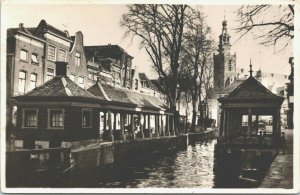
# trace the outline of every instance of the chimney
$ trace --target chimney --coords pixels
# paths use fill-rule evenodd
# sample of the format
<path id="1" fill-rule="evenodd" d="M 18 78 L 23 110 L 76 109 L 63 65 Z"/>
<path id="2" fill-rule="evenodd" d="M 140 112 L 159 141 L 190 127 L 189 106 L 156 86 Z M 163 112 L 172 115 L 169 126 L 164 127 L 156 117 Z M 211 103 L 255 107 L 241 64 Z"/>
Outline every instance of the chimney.
<path id="1" fill-rule="evenodd" d="M 20 29 L 24 28 L 24 24 L 23 23 L 19 23 L 19 29 Z"/>
<path id="2" fill-rule="evenodd" d="M 56 64 L 56 76 L 67 76 L 67 64 L 69 63 L 61 61 L 57 61 L 55 62 Z"/>

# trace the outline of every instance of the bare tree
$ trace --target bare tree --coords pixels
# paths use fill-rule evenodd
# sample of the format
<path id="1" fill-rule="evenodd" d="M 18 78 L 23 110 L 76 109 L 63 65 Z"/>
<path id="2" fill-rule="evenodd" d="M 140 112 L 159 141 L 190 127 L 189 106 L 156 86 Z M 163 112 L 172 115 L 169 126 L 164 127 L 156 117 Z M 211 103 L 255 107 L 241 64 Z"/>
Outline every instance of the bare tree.
<path id="1" fill-rule="evenodd" d="M 255 38 L 259 39 L 261 44 L 268 46 L 274 45 L 275 50 L 278 44 L 280 48 L 279 52 L 280 51 L 288 46 L 291 42 L 294 37 L 294 5 L 249 5 L 245 6 L 241 6 L 237 11 L 238 16 L 238 20 L 240 23 L 240 27 L 236 29 L 240 34 L 241 32 L 241 37 L 250 32 L 253 32 Z"/>
<path id="2" fill-rule="evenodd" d="M 192 116 L 191 131 L 195 130 L 196 119 L 197 115 L 197 106 L 200 101 L 201 103 L 201 95 L 202 89 L 207 80 L 206 76 L 208 76 L 207 72 L 212 64 L 211 60 L 214 49 L 214 42 L 211 36 L 211 31 L 209 27 L 205 23 L 203 14 L 198 10 L 193 13 L 194 15 L 193 19 L 188 22 L 187 26 L 187 30 L 184 36 L 185 42 L 182 53 L 183 71 L 186 75 L 184 80 L 186 88 L 191 96 L 192 102 L 193 115 Z"/>
<path id="3" fill-rule="evenodd" d="M 151 59 L 154 68 L 158 74 L 161 81 L 163 90 L 167 96 L 170 103 L 170 110 L 176 112 L 176 102 L 178 98 L 178 92 L 177 87 L 180 74 L 181 65 L 180 60 L 183 42 L 183 36 L 186 23 L 190 20 L 190 13 L 192 9 L 186 5 L 157 5 L 153 4 L 149 5 L 145 4 L 140 4 L 138 5 L 128 5 L 128 12 L 122 16 L 121 22 L 121 26 L 125 28 L 125 37 L 131 36 L 131 38 L 138 37 L 140 41 L 140 47 L 145 49 Z"/>

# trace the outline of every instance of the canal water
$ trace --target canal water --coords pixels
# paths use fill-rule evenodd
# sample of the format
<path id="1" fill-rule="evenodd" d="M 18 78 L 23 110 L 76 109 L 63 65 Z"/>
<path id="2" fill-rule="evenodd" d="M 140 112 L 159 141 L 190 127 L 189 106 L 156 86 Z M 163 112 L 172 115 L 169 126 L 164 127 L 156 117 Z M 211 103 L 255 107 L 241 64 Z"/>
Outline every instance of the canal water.
<path id="1" fill-rule="evenodd" d="M 250 155 L 246 154 L 248 160 L 244 160 L 245 153 L 225 152 L 220 152 L 216 147 L 217 139 L 210 139 L 189 144 L 185 150 L 159 155 L 150 156 L 134 159 L 128 159 L 129 163 L 125 163 L 100 168 L 91 172 L 74 176 L 66 175 L 58 177 L 45 181 L 38 179 L 32 180 L 28 186 L 35 187 L 92 188 L 146 188 L 150 187 L 169 188 L 241 188 L 258 187 L 260 182 L 263 178 L 272 160 L 271 155 L 256 155 L 256 152 Z M 241 167 L 246 167 L 251 168 L 245 170 L 244 176 L 241 176 Z"/>
<path id="2" fill-rule="evenodd" d="M 148 187 L 191 187 L 210 188 L 214 186 L 214 176 L 213 172 L 214 158 L 214 146 L 217 140 L 210 140 L 199 143 L 195 143 L 194 145 L 189 145 L 186 150 L 177 152 L 177 153 L 156 159 L 149 163 L 145 162 L 131 166 L 124 172 L 119 172 L 120 170 L 113 171 L 111 177 L 104 179 L 99 178 L 98 187 Z M 122 170 L 125 167 L 121 167 Z"/>
<path id="3" fill-rule="evenodd" d="M 211 188 L 215 187 L 214 182 L 214 151 L 216 142 L 216 139 L 213 139 L 195 143 L 188 146 L 186 150 L 180 151 L 176 153 L 172 153 L 165 155 L 140 159 L 136 159 L 136 163 L 117 165 L 111 167 L 107 167 L 79 177 L 69 180 L 69 187 L 91 187 L 114 188 L 135 188 L 162 187 L 170 188 L 174 187 L 183 188 L 190 188 L 194 187 L 201 188 Z"/>

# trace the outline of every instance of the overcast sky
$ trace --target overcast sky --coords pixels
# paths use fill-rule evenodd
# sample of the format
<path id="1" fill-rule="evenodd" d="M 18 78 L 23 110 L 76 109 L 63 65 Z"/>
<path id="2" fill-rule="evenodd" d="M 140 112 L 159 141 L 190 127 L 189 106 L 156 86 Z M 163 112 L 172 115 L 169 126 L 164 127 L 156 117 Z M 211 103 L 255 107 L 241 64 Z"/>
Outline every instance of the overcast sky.
<path id="1" fill-rule="evenodd" d="M 138 44 L 138 40 L 134 40 L 131 44 L 131 39 L 123 39 L 124 30 L 120 26 L 120 21 L 122 14 L 126 12 L 127 8 L 123 5 L 80 4 L 66 4 L 62 5 L 52 4 L 5 4 L 3 8 L 3 22 L 1 26 L 6 28 L 17 27 L 19 23 L 24 23 L 24 27 L 36 27 L 42 18 L 50 24 L 62 30 L 68 30 L 70 35 L 74 35 L 75 31 L 82 31 L 84 35 L 84 45 L 96 45 L 115 44 L 119 45 L 134 57 L 133 65 L 137 66 L 140 71 L 145 71 L 149 77 L 154 77 L 155 73 L 151 69 L 151 63 L 147 55 L 144 50 L 140 50 Z M 292 50 L 288 49 L 278 54 L 274 54 L 274 47 L 266 47 L 259 45 L 257 41 L 253 39 L 251 34 L 237 41 L 238 36 L 233 29 L 238 26 L 236 13 L 234 13 L 239 6 L 203 6 L 204 13 L 207 17 L 207 23 L 212 29 L 216 42 L 221 32 L 222 26 L 221 24 L 225 16 L 228 23 L 229 32 L 231 36 L 232 49 L 232 53 L 236 52 L 237 56 L 237 67 L 248 69 L 250 57 L 252 59 L 253 69 L 257 71 L 259 67 L 265 71 L 278 73 L 289 74 L 290 70 L 288 59 L 292 54 Z"/>

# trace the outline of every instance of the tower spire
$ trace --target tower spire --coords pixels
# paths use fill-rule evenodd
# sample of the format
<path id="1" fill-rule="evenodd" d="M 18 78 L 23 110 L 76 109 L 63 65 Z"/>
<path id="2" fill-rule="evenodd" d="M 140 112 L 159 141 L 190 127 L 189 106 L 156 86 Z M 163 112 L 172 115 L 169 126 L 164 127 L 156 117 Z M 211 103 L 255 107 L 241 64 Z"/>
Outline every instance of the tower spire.
<path id="1" fill-rule="evenodd" d="M 250 66 L 249 64 L 250 68 L 249 74 L 250 72 L 250 77 L 252 77 L 252 72 L 253 74 L 252 68 L 251 57 L 250 60 Z"/>

